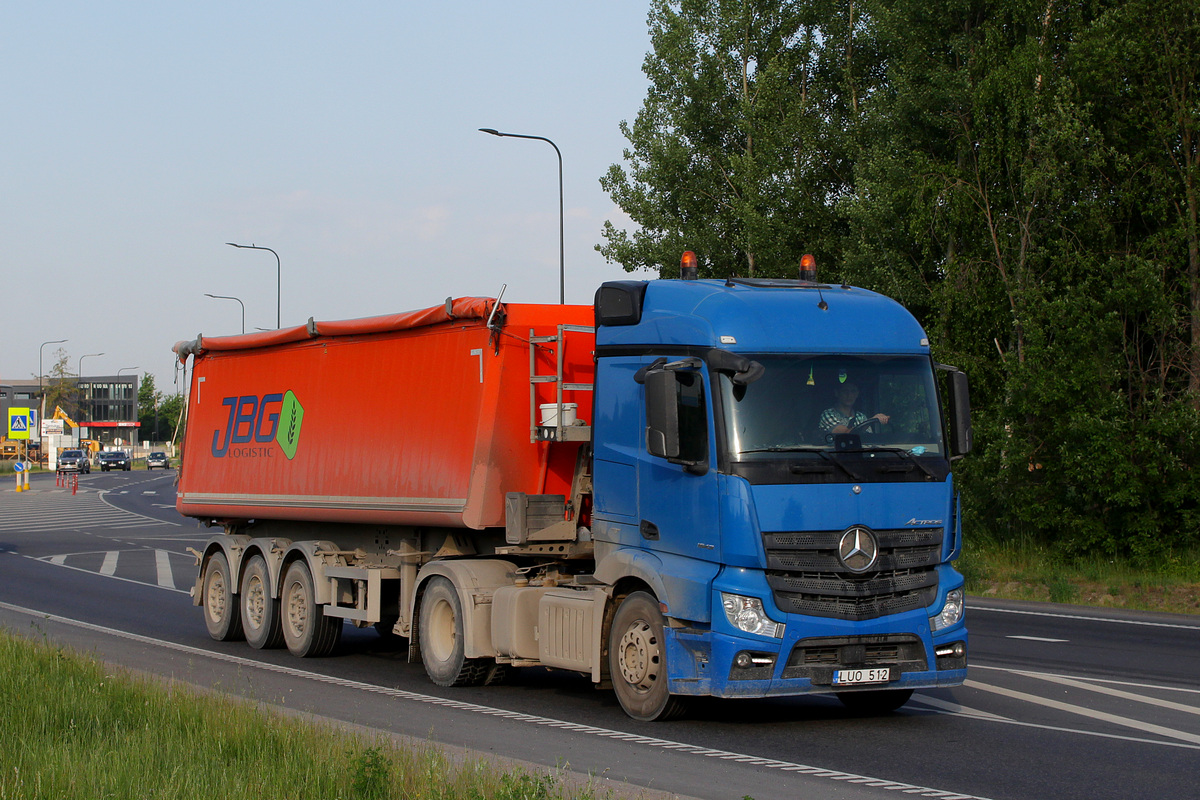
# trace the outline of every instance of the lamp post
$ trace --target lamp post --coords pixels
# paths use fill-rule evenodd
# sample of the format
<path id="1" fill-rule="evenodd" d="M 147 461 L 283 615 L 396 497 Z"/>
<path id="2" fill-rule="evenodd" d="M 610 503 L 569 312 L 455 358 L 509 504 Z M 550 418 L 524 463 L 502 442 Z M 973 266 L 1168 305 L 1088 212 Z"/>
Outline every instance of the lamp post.
<path id="1" fill-rule="evenodd" d="M 237 301 L 241 307 L 242 319 L 241 333 L 245 334 L 245 317 L 244 304 L 238 297 L 217 295 L 209 293 L 203 293 L 208 297 L 216 299 L 225 299 Z"/>
<path id="2" fill-rule="evenodd" d="M 126 370 L 136 370 L 140 367 L 135 366 L 133 367 L 128 367 L 120 368 L 117 373 L 118 378 L 120 377 L 121 373 Z"/>
<path id="3" fill-rule="evenodd" d="M 80 391 L 81 396 L 80 409 L 81 412 L 83 411 L 82 382 L 82 361 L 84 358 L 102 356 L 106 353 L 99 353 L 97 354 L 89 354 L 83 355 L 79 358 L 79 362 L 77 382 L 77 387 Z M 89 408 L 87 416 L 90 420 L 91 414 Z M 81 438 L 81 445 L 82 443 L 82 436 Z M 82 413 L 80 415 L 82 418 Z"/>
<path id="4" fill-rule="evenodd" d="M 564 210 L 563 187 L 563 171 L 561 151 L 553 141 L 545 137 L 539 136 L 500 132 L 494 129 L 486 128 L 481 128 L 480 131 L 494 136 L 538 140 L 546 142 L 553 147 L 558 157 L 559 171 L 560 206 L 560 304 L 565 304 L 565 268 L 564 245 Z"/>
<path id="5" fill-rule="evenodd" d="M 273 249 L 266 247 L 258 246 L 254 244 L 248 245 L 227 242 L 226 244 L 235 248 L 264 250 L 272 253 L 275 257 L 277 261 L 277 329 L 281 328 L 281 315 L 280 311 L 281 303 L 281 264 L 279 256 Z M 243 332 L 244 330 L 244 321 L 243 323 Z"/>
<path id="6" fill-rule="evenodd" d="M 44 347 L 49 344 L 55 344 L 67 342 L 67 338 L 62 340 L 53 340 L 42 343 L 39 349 L 39 396 L 40 400 L 39 415 L 39 423 L 45 419 L 45 401 L 43 377 L 43 360 Z"/>
<path id="7" fill-rule="evenodd" d="M 122 372 L 126 370 L 136 370 L 140 368 L 136 366 L 130 367 L 119 368 L 117 374 L 118 380 L 120 377 Z M 132 446 L 133 444 L 132 439 L 136 434 L 137 429 L 133 428 L 132 430 L 130 446 L 131 444 L 130 458 L 132 458 Z M 130 421 L 136 422 L 136 415 L 135 413 Z M 136 400 L 134 404 L 136 408 Z"/>

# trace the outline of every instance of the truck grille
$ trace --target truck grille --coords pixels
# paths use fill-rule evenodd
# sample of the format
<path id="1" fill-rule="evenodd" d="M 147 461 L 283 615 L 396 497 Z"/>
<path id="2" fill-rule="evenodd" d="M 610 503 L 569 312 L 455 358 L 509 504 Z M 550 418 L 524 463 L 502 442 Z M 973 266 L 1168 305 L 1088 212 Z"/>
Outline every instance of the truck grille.
<path id="1" fill-rule="evenodd" d="M 937 566 L 941 560 L 943 528 L 873 531 L 879 546 L 879 554 L 873 569 L 865 574 L 855 574 L 841 564 L 836 551 L 844 531 L 764 533 L 764 541 L 768 563 L 767 579 L 779 608 L 785 612 L 850 620 L 866 620 L 926 607 L 934 601 L 937 591 Z"/>

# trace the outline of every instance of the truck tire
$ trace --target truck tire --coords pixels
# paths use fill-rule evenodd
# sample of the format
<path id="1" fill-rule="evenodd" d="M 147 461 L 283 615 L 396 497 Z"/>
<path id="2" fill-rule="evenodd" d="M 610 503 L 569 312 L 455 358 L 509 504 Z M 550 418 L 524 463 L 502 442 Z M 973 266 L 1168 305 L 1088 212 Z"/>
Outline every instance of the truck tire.
<path id="1" fill-rule="evenodd" d="M 202 584 L 202 605 L 206 627 L 211 637 L 218 641 L 233 641 L 243 638 L 243 631 L 240 619 L 238 600 L 233 590 L 235 584 L 231 577 L 228 561 L 223 552 L 217 552 L 210 557 L 205 566 Z"/>
<path id="2" fill-rule="evenodd" d="M 664 619 L 656 599 L 646 592 L 634 592 L 621 600 L 613 620 L 608 641 L 609 667 L 613 687 L 621 706 L 629 716 L 640 721 L 663 721 L 681 716 L 686 708 L 685 699 L 669 694 Z"/>
<path id="3" fill-rule="evenodd" d="M 287 569 L 280 595 L 281 625 L 285 644 L 291 653 L 299 657 L 323 657 L 329 655 L 340 641 L 343 619 L 325 616 L 321 605 L 316 602 L 315 586 L 310 569 L 304 561 L 295 561 Z"/>
<path id="4" fill-rule="evenodd" d="M 854 692 L 841 692 L 837 693 L 838 698 L 847 709 L 857 714 L 868 715 L 875 715 L 888 713 L 896 710 L 908 702 L 914 691 L 910 689 L 892 689 L 888 690 L 858 691 Z"/>
<path id="5" fill-rule="evenodd" d="M 274 649 L 283 645 L 283 633 L 280 618 L 280 600 L 271 596 L 269 572 L 264 557 L 256 554 L 249 559 L 243 572 L 239 595 L 241 617 L 246 641 L 256 649 Z"/>
<path id="6" fill-rule="evenodd" d="M 489 659 L 465 659 L 465 635 L 462 608 L 458 595 L 449 579 L 440 576 L 430 579 L 421 598 L 418 638 L 421 658 L 429 678 L 436 684 L 444 687 L 478 685 L 487 679 L 494 663 Z"/>

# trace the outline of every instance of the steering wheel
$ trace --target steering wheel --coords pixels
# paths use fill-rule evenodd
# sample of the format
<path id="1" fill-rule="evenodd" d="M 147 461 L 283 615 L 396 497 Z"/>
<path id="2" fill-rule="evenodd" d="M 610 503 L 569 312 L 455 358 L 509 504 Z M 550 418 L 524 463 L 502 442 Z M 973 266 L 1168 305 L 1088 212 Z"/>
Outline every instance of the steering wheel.
<path id="1" fill-rule="evenodd" d="M 849 431 L 851 434 L 863 431 L 880 422 L 877 418 L 871 417 L 865 421 L 854 426 Z"/>

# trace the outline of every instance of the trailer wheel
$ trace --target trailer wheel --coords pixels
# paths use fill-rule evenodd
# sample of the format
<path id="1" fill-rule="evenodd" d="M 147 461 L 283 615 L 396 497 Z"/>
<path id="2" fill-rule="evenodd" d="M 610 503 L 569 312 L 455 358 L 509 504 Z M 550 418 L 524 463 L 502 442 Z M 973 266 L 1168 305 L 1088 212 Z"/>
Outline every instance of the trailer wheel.
<path id="1" fill-rule="evenodd" d="M 287 569 L 281 593 L 281 619 L 284 642 L 291 653 L 299 657 L 322 657 L 330 654 L 340 639 L 343 620 L 335 617 L 326 617 L 321 606 L 317 602 L 311 571 L 304 561 L 295 561 Z"/>
<path id="2" fill-rule="evenodd" d="M 206 627 L 211 637 L 218 641 L 232 641 L 242 639 L 243 633 L 237 599 L 233 592 L 234 583 L 231 578 L 228 560 L 223 552 L 216 552 L 206 562 L 202 584 L 203 597 L 202 602 Z"/>
<path id="3" fill-rule="evenodd" d="M 847 709 L 858 714 L 867 715 L 874 715 L 887 713 L 897 710 L 911 699 L 914 690 L 891 689 L 893 690 L 880 690 L 837 693 L 838 698 Z"/>
<path id="4" fill-rule="evenodd" d="M 242 577 L 239 595 L 242 623 L 247 642 L 256 649 L 270 649 L 280 647 L 284 642 L 280 614 L 280 601 L 271 596 L 269 574 L 265 560 L 261 555 L 254 555 L 248 561 Z"/>
<path id="5" fill-rule="evenodd" d="M 669 694 L 664 621 L 657 599 L 644 592 L 634 592 L 623 599 L 618 607 L 612 623 L 609 640 L 609 666 L 613 687 L 621 706 L 629 716 L 640 721 L 663 721 L 681 716 L 685 710 L 685 699 Z"/>
<path id="6" fill-rule="evenodd" d="M 461 604 L 456 591 L 450 581 L 443 577 L 434 577 L 428 583 L 421 600 L 419 627 L 419 649 L 427 674 L 435 684 L 448 687 L 480 684 L 488 677 L 492 664 L 490 659 L 465 659 L 465 634 Z"/>

